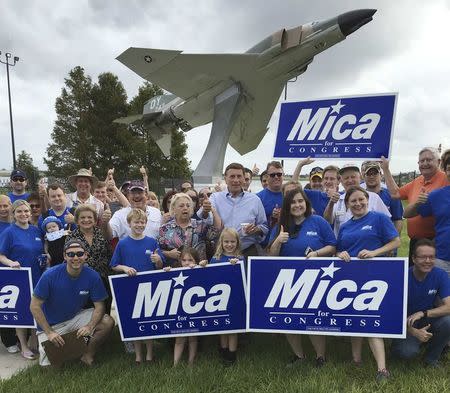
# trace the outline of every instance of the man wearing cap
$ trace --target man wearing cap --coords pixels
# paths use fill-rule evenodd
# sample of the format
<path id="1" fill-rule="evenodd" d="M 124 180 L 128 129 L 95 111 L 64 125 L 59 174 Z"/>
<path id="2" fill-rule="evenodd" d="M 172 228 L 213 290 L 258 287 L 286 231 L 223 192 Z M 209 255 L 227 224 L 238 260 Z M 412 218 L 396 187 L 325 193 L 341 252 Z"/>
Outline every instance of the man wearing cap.
<path id="1" fill-rule="evenodd" d="M 91 194 L 91 190 L 93 190 L 98 180 L 88 169 L 83 168 L 78 171 L 78 173 L 69 177 L 69 182 L 76 189 L 75 193 L 67 194 L 67 208 L 75 207 L 75 209 L 78 205 L 86 203 L 94 205 L 96 209 L 98 217 L 102 217 L 103 211 L 104 210 L 103 203 Z"/>
<path id="2" fill-rule="evenodd" d="M 320 167 L 315 167 L 313 168 L 312 168 L 309 174 L 309 188 L 312 190 L 322 191 L 323 190 L 322 183 L 323 173 L 323 169 Z"/>
<path id="3" fill-rule="evenodd" d="M 400 201 L 392 198 L 388 190 L 382 186 L 382 175 L 380 163 L 375 161 L 366 161 L 362 167 L 365 184 L 364 182 L 361 186 L 367 190 L 378 194 L 388 209 L 391 214 L 391 219 L 399 234 L 400 234 L 402 229 L 403 207 Z"/>
<path id="4" fill-rule="evenodd" d="M 331 196 L 327 206 L 326 206 L 323 217 L 331 224 L 333 225 L 336 237 L 342 224 L 351 219 L 352 215 L 345 205 L 344 198 L 345 200 L 345 192 L 341 194 L 338 192 L 333 192 Z M 339 173 L 341 178 L 341 183 L 345 191 L 354 186 L 360 186 L 361 178 L 359 167 L 355 164 L 346 164 L 340 169 Z M 368 210 L 371 211 L 377 211 L 390 217 L 392 216 L 380 197 L 375 193 L 369 191 Z"/>
<path id="5" fill-rule="evenodd" d="M 44 273 L 34 289 L 30 309 L 39 327 L 38 334 L 40 357 L 39 364 L 47 367 L 50 363 L 43 348 L 42 343 L 47 340 L 51 342 L 57 347 L 61 347 L 65 344 L 62 334 L 77 331 L 77 337 L 90 337 L 86 351 L 79 360 L 88 365 L 92 365 L 94 358 L 99 346 L 110 333 L 114 326 L 114 320 L 109 316 L 104 314 L 104 307 L 103 300 L 108 296 L 99 275 L 92 269 L 84 265 L 88 255 L 82 244 L 75 239 L 66 243 L 64 249 L 65 263 L 55 266 Z M 90 299 L 94 303 L 94 308 L 82 309 Z"/>
<path id="6" fill-rule="evenodd" d="M 144 185 L 142 180 L 132 180 L 129 185 L 127 195 L 130 205 L 115 212 L 108 224 L 108 236 L 111 237 L 122 239 L 130 235 L 131 231 L 130 227 L 127 221 L 127 214 L 134 208 L 139 208 L 147 213 L 147 222 L 144 233 L 147 236 L 155 238 L 159 235 L 159 230 L 161 223 L 161 212 L 156 208 L 147 205 L 147 199 Z"/>
<path id="7" fill-rule="evenodd" d="M 8 197 L 10 198 L 11 203 L 13 203 L 17 200 L 21 199 L 26 200 L 31 194 L 26 192 L 27 182 L 27 177 L 25 172 L 19 169 L 16 169 L 11 172 L 10 179 L 11 192 L 8 193 Z"/>

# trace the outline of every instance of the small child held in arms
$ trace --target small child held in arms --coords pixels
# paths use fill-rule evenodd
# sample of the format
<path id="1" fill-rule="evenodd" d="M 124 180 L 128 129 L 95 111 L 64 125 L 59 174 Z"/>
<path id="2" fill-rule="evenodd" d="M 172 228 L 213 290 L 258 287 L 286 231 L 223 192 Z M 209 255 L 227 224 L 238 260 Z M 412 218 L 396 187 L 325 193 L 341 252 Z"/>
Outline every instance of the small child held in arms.
<path id="1" fill-rule="evenodd" d="M 229 262 L 233 264 L 237 263 L 239 261 L 243 261 L 243 257 L 241 255 L 239 234 L 235 229 L 227 227 L 223 229 L 217 243 L 217 247 L 216 252 L 210 262 L 211 264 L 223 262 Z M 238 343 L 238 336 L 235 332 L 234 334 L 226 334 L 220 335 L 220 354 L 222 358 L 227 364 L 231 364 L 235 363 L 236 359 Z"/>
<path id="2" fill-rule="evenodd" d="M 134 208 L 127 214 L 127 221 L 131 229 L 131 235 L 119 241 L 116 247 L 111 260 L 111 266 L 114 271 L 126 274 L 130 276 L 134 276 L 139 272 L 149 271 L 162 268 L 164 258 L 155 239 L 144 235 L 144 231 L 147 223 L 147 215 L 143 210 Z M 136 365 L 140 365 L 143 361 L 143 346 L 142 341 L 134 341 L 135 355 Z M 153 351 L 152 340 L 144 340 L 147 352 L 145 362 L 153 362 Z"/>
<path id="3" fill-rule="evenodd" d="M 60 264 L 64 261 L 63 251 L 67 235 L 69 231 L 64 229 L 61 220 L 54 216 L 47 216 L 43 221 L 41 225 L 41 229 L 45 234 L 45 240 L 44 249 L 47 256 L 49 266 L 54 266 Z"/>
<path id="4" fill-rule="evenodd" d="M 175 337 L 174 354 L 174 366 L 178 365 L 181 359 L 187 340 L 188 342 L 189 351 L 188 358 L 188 362 L 189 366 L 193 365 L 197 353 L 198 341 L 197 336 L 192 336 L 188 337 Z M 207 260 L 200 261 L 199 253 L 194 248 L 190 247 L 181 247 L 180 254 L 178 262 L 173 267 L 187 267 L 194 268 L 198 265 L 203 267 L 207 265 Z M 165 270 L 169 271 L 171 267 L 166 267 Z"/>

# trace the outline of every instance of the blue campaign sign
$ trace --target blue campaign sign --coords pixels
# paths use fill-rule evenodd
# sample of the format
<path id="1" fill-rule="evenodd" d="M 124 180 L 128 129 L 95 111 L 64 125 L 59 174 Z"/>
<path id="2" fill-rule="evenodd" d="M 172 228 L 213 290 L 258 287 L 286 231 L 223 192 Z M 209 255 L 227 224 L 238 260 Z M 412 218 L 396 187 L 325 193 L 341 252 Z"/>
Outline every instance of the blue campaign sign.
<path id="1" fill-rule="evenodd" d="M 367 159 L 378 159 L 382 156 L 389 158 L 393 134 L 394 117 L 397 97 L 395 93 L 377 95 L 344 97 L 328 99 L 298 102 L 285 102 L 281 104 L 281 108 L 274 155 L 275 158 L 304 158 L 310 156 L 314 158 L 352 159 L 356 158 Z"/>
<path id="2" fill-rule="evenodd" d="M 407 258 L 376 258 L 369 260 L 354 259 L 350 262 L 345 262 L 337 258 L 324 258 L 310 259 L 286 257 L 250 257 L 249 262 L 247 320 L 247 331 L 266 332 L 377 337 L 406 338 L 407 277 Z"/>
<path id="3" fill-rule="evenodd" d="M 205 267 L 171 269 L 168 273 L 162 270 L 140 273 L 133 277 L 122 275 L 109 277 L 118 315 L 121 336 L 123 341 L 166 337 L 245 332 L 246 293 L 245 288 L 245 277 L 242 264 L 219 263 Z"/>
<path id="4" fill-rule="evenodd" d="M 31 268 L 21 268 L 19 269 L 3 267 L 0 270 L 0 327 L 36 328 L 36 324 L 30 311 L 30 306 L 32 291 Z"/>

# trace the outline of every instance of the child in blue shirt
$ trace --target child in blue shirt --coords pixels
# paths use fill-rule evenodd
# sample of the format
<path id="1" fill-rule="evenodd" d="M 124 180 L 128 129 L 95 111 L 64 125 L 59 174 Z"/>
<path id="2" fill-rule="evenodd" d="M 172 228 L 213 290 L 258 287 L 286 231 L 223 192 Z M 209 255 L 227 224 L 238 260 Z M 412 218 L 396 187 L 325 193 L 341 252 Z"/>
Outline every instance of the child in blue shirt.
<path id="1" fill-rule="evenodd" d="M 134 276 L 139 272 L 161 269 L 163 264 L 163 257 L 158 247 L 158 244 L 155 239 L 144 235 L 144 231 L 147 223 L 147 215 L 143 210 L 134 208 L 127 214 L 127 221 L 131 229 L 131 235 L 121 240 L 120 240 L 114 252 L 110 265 L 115 272 L 123 273 L 129 276 Z M 134 341 L 135 355 L 135 359 L 136 365 L 140 365 L 143 360 L 143 348 L 142 341 Z M 151 340 L 144 340 L 147 352 L 145 362 L 153 362 L 153 349 Z"/>

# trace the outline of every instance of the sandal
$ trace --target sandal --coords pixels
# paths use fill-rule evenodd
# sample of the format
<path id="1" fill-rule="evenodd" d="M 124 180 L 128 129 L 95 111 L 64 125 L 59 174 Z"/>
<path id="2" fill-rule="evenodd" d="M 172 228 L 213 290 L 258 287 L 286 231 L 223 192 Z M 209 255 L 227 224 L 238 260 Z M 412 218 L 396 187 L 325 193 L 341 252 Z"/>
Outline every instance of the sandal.
<path id="1" fill-rule="evenodd" d="M 29 350 L 25 350 L 27 351 L 22 351 L 21 353 L 22 357 L 24 357 L 26 359 L 30 360 L 34 360 L 36 359 L 36 355 L 31 351 Z"/>

